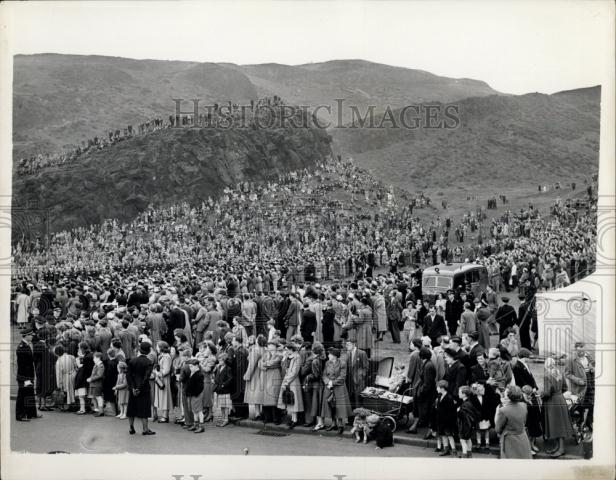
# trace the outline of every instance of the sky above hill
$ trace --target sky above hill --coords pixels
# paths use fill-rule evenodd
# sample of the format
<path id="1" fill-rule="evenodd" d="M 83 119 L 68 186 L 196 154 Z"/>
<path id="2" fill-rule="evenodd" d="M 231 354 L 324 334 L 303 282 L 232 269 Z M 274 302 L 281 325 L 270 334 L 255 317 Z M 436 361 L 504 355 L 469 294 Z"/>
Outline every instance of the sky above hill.
<path id="1" fill-rule="evenodd" d="M 54 53 L 111 55 L 131 58 L 223 62 L 242 64 L 277 63 L 293 65 L 337 59 L 359 59 L 428 71 L 441 76 L 482 80 L 498 91 L 517 94 L 536 92 L 548 93 L 600 84 L 611 74 L 613 50 L 613 5 L 606 1 L 484 1 L 334 2 L 180 2 L 176 3 L 84 2 L 11 2 L 2 4 L 2 23 L 8 33 L 2 39 L 12 54 Z"/>

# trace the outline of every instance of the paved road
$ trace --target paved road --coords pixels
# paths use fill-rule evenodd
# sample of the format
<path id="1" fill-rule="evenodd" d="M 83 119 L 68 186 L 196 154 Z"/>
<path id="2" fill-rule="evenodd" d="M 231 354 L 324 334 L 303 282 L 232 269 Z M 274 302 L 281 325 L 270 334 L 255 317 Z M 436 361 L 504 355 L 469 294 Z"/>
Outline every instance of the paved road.
<path id="1" fill-rule="evenodd" d="M 432 449 L 401 445 L 376 451 L 374 443 L 356 444 L 351 439 L 310 434 L 293 433 L 288 436 L 278 437 L 259 435 L 257 429 L 230 425 L 221 429 L 208 422 L 205 433 L 199 434 L 190 433 L 173 424 L 153 424 L 151 428 L 158 433 L 153 436 L 141 436 L 140 423 L 136 424 L 137 434 L 131 436 L 128 432 L 128 421 L 112 417 L 94 418 L 89 415 L 79 416 L 72 413 L 44 412 L 44 418 L 25 422 L 11 421 L 11 449 L 17 452 L 44 453 L 58 450 L 73 453 L 109 453 L 216 454 L 243 455 L 246 447 L 251 455 L 282 455 L 378 457 L 437 457 Z M 476 457 L 488 457 L 483 454 Z"/>

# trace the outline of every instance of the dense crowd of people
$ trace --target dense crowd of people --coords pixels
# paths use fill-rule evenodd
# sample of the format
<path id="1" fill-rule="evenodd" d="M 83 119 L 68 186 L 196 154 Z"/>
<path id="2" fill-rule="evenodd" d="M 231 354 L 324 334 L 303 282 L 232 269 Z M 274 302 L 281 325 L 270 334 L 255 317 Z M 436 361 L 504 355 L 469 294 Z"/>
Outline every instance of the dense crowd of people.
<path id="1" fill-rule="evenodd" d="M 546 358 L 543 383 L 535 381 L 527 362 L 531 354 L 531 335 L 537 336 L 534 297 L 520 295 L 522 302 L 517 312 L 504 296 L 494 312 L 491 288 L 471 302 L 471 291 L 449 291 L 445 303 L 423 301 L 417 274 L 392 273 L 326 285 L 315 283 L 283 284 L 282 279 L 255 282 L 250 289 L 235 276 L 202 279 L 187 273 L 158 273 L 145 278 L 117 273 L 86 278 L 78 276 L 43 285 L 41 296 L 24 302 L 29 286 L 21 283 L 16 303 L 19 311 L 22 341 L 17 348 L 17 378 L 20 385 L 15 413 L 19 421 L 38 417 L 38 410 L 75 408 L 77 414 L 112 415 L 130 420 L 129 432 L 135 434 L 134 419 L 141 418 L 143 435 L 154 434 L 147 421 L 174 422 L 191 432 L 202 433 L 206 423 L 216 418 L 218 427 L 227 426 L 232 418 L 251 418 L 280 424 L 285 416 L 291 430 L 300 422 L 316 431 L 327 428 L 342 433 L 351 416 L 356 440 L 375 441 L 377 447 L 391 446 L 393 431 L 379 415 L 364 408 L 362 393 L 371 380 L 372 362 L 379 345 L 389 333 L 393 342 L 401 342 L 400 329 L 411 351 L 406 376 L 391 389 L 414 398 L 409 434 L 427 427 L 426 439 L 436 435 L 438 453 L 453 455 L 459 438 L 463 457 L 471 457 L 473 439 L 479 452 L 490 446 L 490 429 L 501 436 L 501 458 L 529 458 L 538 451 L 537 438 L 558 441 L 552 453 L 555 458 L 565 453 L 565 439 L 574 433 L 564 391 L 585 406 L 585 426 L 591 428 L 594 397 L 594 362 L 581 343 L 568 360 L 563 374 L 555 358 Z M 490 321 L 498 326 L 496 345 L 491 342 Z"/>
<path id="2" fill-rule="evenodd" d="M 567 401 L 584 406 L 584 428 L 592 429 L 594 361 L 580 344 L 561 373 L 560 359 L 546 358 L 543 383 L 535 381 L 528 366 L 538 334 L 534 295 L 541 290 L 562 287 L 593 272 L 596 236 L 596 196 L 590 187 L 587 198 L 557 200 L 548 213 L 542 213 L 532 206 L 488 219 L 485 208 L 474 208 L 456 219 L 436 217 L 427 224 L 413 214 L 413 208 L 430 206 L 423 194 L 413 197 L 393 191 L 350 162 L 337 159 L 260 184 L 243 182 L 198 205 L 152 206 L 128 224 L 114 220 L 53 234 L 48 239 L 21 238 L 13 247 L 13 321 L 19 325 L 23 341 L 17 346 L 18 421 L 39 417 L 38 411 L 52 408 L 128 418 L 134 434 L 134 419 L 141 418 L 143 435 L 154 434 L 147 421 L 176 422 L 188 431 L 200 433 L 212 418 L 223 428 L 234 418 L 258 418 L 280 424 L 285 415 L 290 429 L 300 422 L 316 431 L 327 428 L 342 433 L 351 418 L 356 441 L 374 441 L 378 448 L 392 445 L 393 432 L 382 416 L 364 408 L 362 391 L 370 383 L 379 342 L 405 343 L 411 351 L 408 368 L 391 389 L 413 397 L 409 434 L 427 427 L 426 438 L 435 437 L 441 455 L 456 454 L 459 442 L 462 457 L 490 446 L 491 432 L 500 435 L 501 458 L 529 458 L 539 450 L 538 438 L 557 441 L 551 455 L 561 456 L 573 428 Z M 433 300 L 422 295 L 422 268 L 452 261 L 485 264 L 490 279 L 484 291 L 475 296 L 469 284 L 443 293 Z M 519 295 L 521 303 L 516 312 L 507 295 Z"/>
<path id="3" fill-rule="evenodd" d="M 534 290 L 550 289 L 568 285 L 594 271 L 596 231 L 596 194 L 580 209 L 575 202 L 557 200 L 549 215 L 543 215 L 531 205 L 519 212 L 505 211 L 500 217 L 488 219 L 483 209 L 470 210 L 456 221 L 438 218 L 426 224 L 413 215 L 413 204 L 422 198 L 397 195 L 349 161 L 327 162 L 312 170 L 294 171 L 261 185 L 245 182 L 198 206 L 182 204 L 164 208 L 149 208 L 131 222 L 121 223 L 112 219 L 99 224 L 56 233 L 46 239 L 21 238 L 13 247 L 13 278 L 57 279 L 66 275 L 139 269 L 188 269 L 201 276 L 235 273 L 249 282 L 258 277 L 283 277 L 292 282 L 334 280 L 357 274 L 368 277 L 381 267 L 391 271 L 449 262 L 475 261 L 486 265 L 490 274 L 490 283 L 497 292 L 526 288 L 530 281 Z"/>

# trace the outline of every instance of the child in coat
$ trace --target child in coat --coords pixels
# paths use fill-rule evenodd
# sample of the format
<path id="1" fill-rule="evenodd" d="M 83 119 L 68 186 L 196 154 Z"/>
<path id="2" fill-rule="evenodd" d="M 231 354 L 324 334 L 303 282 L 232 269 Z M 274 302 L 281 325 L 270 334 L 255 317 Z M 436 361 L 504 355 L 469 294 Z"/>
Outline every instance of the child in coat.
<path id="1" fill-rule="evenodd" d="M 358 443 L 363 439 L 363 443 L 366 444 L 368 440 L 368 437 L 370 432 L 370 428 L 367 421 L 367 418 L 370 413 L 367 409 L 362 408 L 358 408 L 353 411 L 354 415 L 353 428 L 352 426 L 351 432 L 355 437 L 355 442 Z"/>
<path id="2" fill-rule="evenodd" d="M 370 429 L 368 436 L 368 441 L 375 440 L 376 444 L 376 449 L 380 449 L 394 445 L 393 438 L 393 432 L 388 423 L 376 415 L 371 415 L 367 417 L 367 423 Z"/>
<path id="3" fill-rule="evenodd" d="M 543 429 L 542 425 L 543 419 L 543 414 L 537 393 L 533 389 L 530 385 L 524 385 L 522 389 L 524 400 L 527 405 L 527 412 L 526 427 L 531 446 L 532 454 L 534 455 L 540 451 L 536 444 L 537 438 L 543 437 Z"/>
<path id="4" fill-rule="evenodd" d="M 479 451 L 484 451 L 489 452 L 490 446 L 490 428 L 494 428 L 494 419 L 496 411 L 496 407 L 499 402 L 498 396 L 491 386 L 476 382 L 471 385 L 472 394 L 471 401 L 476 409 L 479 413 L 479 418 L 476 433 L 476 443 Z M 482 436 L 485 442 L 482 446 Z"/>
<path id="5" fill-rule="evenodd" d="M 104 370 L 104 365 L 102 359 L 102 355 L 99 351 L 93 354 L 94 366 L 91 375 L 87 380 L 89 384 L 89 395 L 92 399 L 92 407 L 96 417 L 104 416 L 103 388 Z"/>
<path id="6" fill-rule="evenodd" d="M 203 423 L 204 425 L 204 405 L 203 401 L 204 383 L 204 376 L 198 359 L 192 359 L 187 362 L 189 366 L 190 372 L 190 376 L 187 381 L 185 394 L 186 392 L 187 402 L 191 409 L 195 421 L 195 425 L 187 430 L 196 433 L 200 433 L 204 432 Z"/>
<path id="7" fill-rule="evenodd" d="M 448 392 L 448 381 L 444 380 L 437 381 L 437 395 L 435 411 L 436 421 L 437 443 L 437 447 L 434 451 L 439 452 L 439 456 L 443 456 L 456 455 L 455 441 L 454 437 L 456 433 L 457 427 L 456 405 L 454 399 Z"/>
<path id="8" fill-rule="evenodd" d="M 472 458 L 472 438 L 473 434 L 476 430 L 480 415 L 478 411 L 470 400 L 471 396 L 471 388 L 467 386 L 463 386 L 459 388 L 458 393 L 461 403 L 457 410 L 457 425 L 462 451 L 460 458 Z"/>
<path id="9" fill-rule="evenodd" d="M 126 418 L 126 410 L 128 407 L 128 382 L 126 379 L 126 374 L 128 367 L 124 362 L 118 363 L 118 378 L 116 381 L 115 387 L 112 388 L 115 393 L 117 403 L 120 408 L 120 412 L 115 416 L 122 419 L 122 420 Z"/>

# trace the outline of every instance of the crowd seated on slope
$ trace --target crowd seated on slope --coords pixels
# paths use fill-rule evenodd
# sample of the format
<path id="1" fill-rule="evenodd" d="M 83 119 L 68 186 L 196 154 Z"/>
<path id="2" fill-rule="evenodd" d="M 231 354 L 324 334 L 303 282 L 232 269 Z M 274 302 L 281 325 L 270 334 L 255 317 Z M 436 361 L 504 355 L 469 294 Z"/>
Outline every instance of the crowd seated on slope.
<path id="1" fill-rule="evenodd" d="M 395 273 L 398 269 L 431 265 L 449 261 L 482 262 L 489 269 L 493 287 L 498 291 L 518 288 L 519 282 L 532 274 L 537 289 L 552 288 L 569 284 L 593 271 L 596 230 L 596 197 L 590 197 L 581 210 L 572 202 L 557 201 L 550 215 L 543 215 L 531 206 L 518 212 L 507 211 L 497 218 L 488 219 L 482 209 L 462 216 L 457 224 L 449 218 L 425 224 L 412 214 L 412 206 L 408 196 L 396 195 L 351 161 L 330 161 L 312 169 L 292 172 L 260 185 L 242 183 L 234 189 L 227 188 L 218 199 L 209 198 L 200 205 L 181 204 L 163 208 L 149 208 L 128 224 L 111 219 L 98 224 L 53 234 L 45 242 L 24 237 L 13 246 L 14 276 L 31 275 L 60 277 L 93 269 L 107 272 L 130 269 L 197 268 L 201 271 L 232 269 L 244 272 L 274 270 L 297 281 L 339 279 L 359 273 L 367 277 L 380 268 L 386 268 Z M 467 228 L 471 233 L 456 243 L 450 234 L 453 229 L 464 232 Z M 326 193 L 333 191 L 348 197 L 345 201 L 336 200 Z"/>

